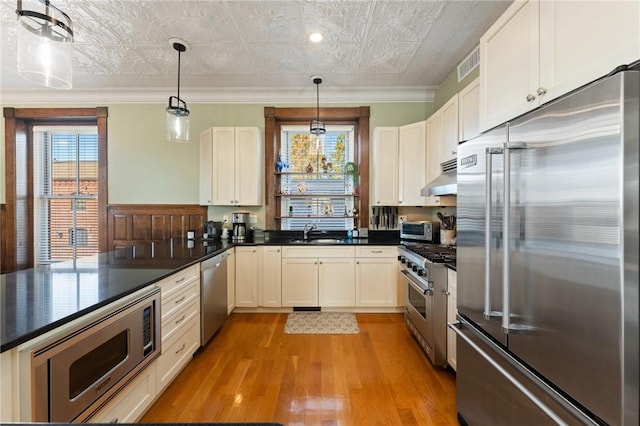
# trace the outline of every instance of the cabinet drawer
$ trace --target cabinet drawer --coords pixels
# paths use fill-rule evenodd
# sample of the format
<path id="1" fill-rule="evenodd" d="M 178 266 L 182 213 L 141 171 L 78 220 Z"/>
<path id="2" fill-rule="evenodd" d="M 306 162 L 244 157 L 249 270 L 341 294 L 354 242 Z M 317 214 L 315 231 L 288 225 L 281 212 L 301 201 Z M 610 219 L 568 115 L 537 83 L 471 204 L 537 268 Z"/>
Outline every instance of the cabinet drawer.
<path id="1" fill-rule="evenodd" d="M 157 282 L 157 284 L 161 289 L 161 294 L 162 298 L 170 297 L 173 293 L 178 292 L 183 288 L 196 279 L 199 278 L 200 268 L 200 264 L 195 264 L 176 273 L 162 280 Z"/>
<path id="2" fill-rule="evenodd" d="M 372 257 L 383 257 L 396 258 L 398 253 L 397 246 L 366 246 L 361 247 L 356 247 L 356 257 L 360 258 L 363 257 L 371 258 Z"/>
<path id="3" fill-rule="evenodd" d="M 153 401 L 156 395 L 156 374 L 155 363 L 152 363 L 130 382 L 106 405 L 90 418 L 89 422 L 94 423 L 135 423 L 144 413 Z"/>
<path id="4" fill-rule="evenodd" d="M 192 301 L 198 299 L 200 293 L 199 280 L 193 281 L 187 285 L 181 288 L 179 292 L 173 293 L 168 297 L 161 297 L 161 312 L 163 321 L 167 318 L 175 314 L 179 310 Z"/>
<path id="5" fill-rule="evenodd" d="M 282 246 L 282 257 L 304 257 L 341 258 L 349 257 L 352 258 L 355 256 L 355 248 L 351 246 L 351 247 L 328 245 L 329 246 L 315 247 L 300 247 Z"/>
<path id="6" fill-rule="evenodd" d="M 199 317 L 194 317 L 185 326 L 180 328 L 181 332 L 175 334 L 166 343 L 162 345 L 162 353 L 156 361 L 156 368 L 158 392 L 162 391 L 173 379 L 191 359 L 194 352 L 199 346 L 200 329 L 199 324 Z"/>
<path id="7" fill-rule="evenodd" d="M 200 302 L 198 298 L 191 298 L 190 300 L 181 304 L 182 308 L 173 311 L 173 313 L 162 320 L 162 341 L 167 342 L 172 337 L 175 332 L 180 330 L 181 327 L 187 323 L 193 318 L 199 316 L 200 312 Z"/>

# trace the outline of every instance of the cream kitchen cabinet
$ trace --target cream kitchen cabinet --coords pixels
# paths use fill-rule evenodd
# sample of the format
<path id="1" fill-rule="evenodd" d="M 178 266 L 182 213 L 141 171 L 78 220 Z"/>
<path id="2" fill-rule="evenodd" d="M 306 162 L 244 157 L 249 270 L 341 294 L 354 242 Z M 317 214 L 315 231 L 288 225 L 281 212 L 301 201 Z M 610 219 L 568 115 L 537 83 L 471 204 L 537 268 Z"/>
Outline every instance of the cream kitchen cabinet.
<path id="1" fill-rule="evenodd" d="M 314 257 L 298 257 L 294 258 L 282 257 L 282 306 L 287 307 L 314 307 L 319 306 L 318 289 L 319 276 L 318 275 L 318 259 Z"/>
<path id="2" fill-rule="evenodd" d="M 399 142 L 398 138 L 399 132 L 399 127 L 376 127 L 374 131 L 371 149 L 371 162 L 370 166 L 371 174 L 371 184 L 370 198 L 372 206 L 397 206 L 399 201 Z"/>
<path id="3" fill-rule="evenodd" d="M 480 79 L 478 77 L 458 93 L 458 120 L 459 124 L 458 135 L 458 142 L 467 141 L 479 135 L 480 134 L 479 121 L 479 83 Z"/>
<path id="4" fill-rule="evenodd" d="M 235 307 L 235 270 L 236 266 L 235 255 L 235 248 L 231 248 L 226 251 L 227 255 L 228 255 L 227 260 L 227 313 L 231 314 Z"/>
<path id="5" fill-rule="evenodd" d="M 609 72 L 617 66 L 640 59 L 640 1 L 612 1 L 584 2 L 527 0 L 514 2 L 480 39 L 480 129 L 483 131 L 515 117 Z"/>
<path id="6" fill-rule="evenodd" d="M 427 152 L 426 121 L 422 121 L 398 127 L 385 127 L 375 128 L 371 152 L 371 161 L 370 166 L 372 181 L 370 196 L 372 206 L 418 206 L 439 205 L 437 197 L 423 197 L 420 192 L 426 181 L 427 171 Z"/>
<path id="7" fill-rule="evenodd" d="M 452 323 L 456 321 L 457 307 L 457 272 L 448 268 L 447 310 L 447 322 Z M 455 372 L 457 369 L 456 333 L 447 327 L 447 362 Z"/>
<path id="8" fill-rule="evenodd" d="M 429 182 L 437 177 L 441 174 L 441 165 L 442 163 L 456 158 L 458 141 L 458 95 L 456 94 L 437 111 L 430 116 L 426 122 L 427 144 L 427 182 Z"/>
<path id="9" fill-rule="evenodd" d="M 282 306 L 290 307 L 299 306 L 313 307 L 317 306 L 328 307 L 355 306 L 355 272 L 354 267 L 355 249 L 351 247 L 324 246 L 320 247 L 302 247 L 282 246 Z"/>
<path id="10" fill-rule="evenodd" d="M 264 149 L 260 130 L 256 127 L 213 127 L 202 132 L 200 136 L 200 176 L 199 205 L 228 205 L 235 206 L 263 204 Z"/>
<path id="11" fill-rule="evenodd" d="M 281 291 L 282 279 L 281 254 L 281 246 L 258 246 L 258 268 L 260 272 L 259 281 L 259 305 L 265 307 L 282 307 Z"/>
<path id="12" fill-rule="evenodd" d="M 200 346 L 200 265 L 196 264 L 180 271 L 156 283 L 161 288 L 161 308 L 162 352 L 155 362 L 155 377 L 154 384 L 161 393 L 174 379 L 192 358 L 193 354 Z M 150 384 L 141 383 L 142 388 L 135 392 L 143 392 Z"/>
<path id="13" fill-rule="evenodd" d="M 235 246 L 235 307 L 258 307 L 258 261 L 257 246 Z"/>
<path id="14" fill-rule="evenodd" d="M 14 411 L 14 399 L 14 377 L 15 379 L 13 361 L 17 350 L 13 349 L 0 353 L 0 423 L 6 423 L 13 422 L 18 420 L 17 413 L 18 409 Z"/>
<path id="15" fill-rule="evenodd" d="M 422 206 L 429 205 L 427 198 L 421 195 L 421 190 L 426 181 L 426 125 L 426 121 L 422 121 L 399 127 L 399 185 L 399 193 L 398 206 Z"/>
<path id="16" fill-rule="evenodd" d="M 367 247 L 356 247 L 355 283 L 356 297 L 356 306 L 363 307 L 395 307 L 400 306 L 398 282 L 397 249 L 395 246 L 365 246 Z"/>
<path id="17" fill-rule="evenodd" d="M 338 258 L 319 258 L 319 270 L 318 289 L 319 305 L 323 307 L 350 307 L 355 306 L 356 302 L 355 279 L 355 262 L 352 254 L 352 257 Z"/>

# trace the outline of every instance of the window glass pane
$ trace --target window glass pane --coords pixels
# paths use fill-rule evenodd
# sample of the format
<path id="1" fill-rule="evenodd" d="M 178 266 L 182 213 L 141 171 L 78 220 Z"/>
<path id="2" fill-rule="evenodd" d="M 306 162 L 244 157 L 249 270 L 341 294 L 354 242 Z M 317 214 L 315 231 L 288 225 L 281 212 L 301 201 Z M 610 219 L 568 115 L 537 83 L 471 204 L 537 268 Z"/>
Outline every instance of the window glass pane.
<path id="1" fill-rule="evenodd" d="M 354 188 L 354 177 L 345 173 L 345 165 L 354 159 L 354 126 L 327 126 L 327 132 L 319 137 L 310 134 L 308 128 L 297 126 L 283 126 L 282 132 L 280 157 L 284 165 L 280 179 L 281 206 L 281 229 L 303 229 L 305 224 L 312 222 L 320 229 L 329 230 L 341 230 L 353 228 Z"/>
<path id="2" fill-rule="evenodd" d="M 70 128 L 58 127 L 42 128 L 36 127 L 34 131 L 34 171 L 35 207 L 36 263 L 47 263 L 93 255 L 98 252 L 98 139 L 95 127 L 82 127 Z"/>

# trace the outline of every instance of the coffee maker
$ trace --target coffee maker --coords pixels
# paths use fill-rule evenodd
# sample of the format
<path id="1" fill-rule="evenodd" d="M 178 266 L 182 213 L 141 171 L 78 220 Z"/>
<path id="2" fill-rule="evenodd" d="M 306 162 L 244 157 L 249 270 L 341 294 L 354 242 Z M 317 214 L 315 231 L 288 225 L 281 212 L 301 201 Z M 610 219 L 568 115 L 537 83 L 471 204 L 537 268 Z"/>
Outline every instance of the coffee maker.
<path id="1" fill-rule="evenodd" d="M 232 242 L 242 242 L 246 241 L 247 231 L 247 224 L 249 221 L 249 212 L 232 212 Z"/>

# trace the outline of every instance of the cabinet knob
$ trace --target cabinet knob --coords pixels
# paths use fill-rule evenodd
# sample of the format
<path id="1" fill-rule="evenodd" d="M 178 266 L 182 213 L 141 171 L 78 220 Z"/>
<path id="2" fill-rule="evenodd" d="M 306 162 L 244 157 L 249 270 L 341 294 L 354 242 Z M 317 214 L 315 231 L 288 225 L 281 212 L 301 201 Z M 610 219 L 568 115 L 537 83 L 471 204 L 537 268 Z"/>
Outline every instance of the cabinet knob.
<path id="1" fill-rule="evenodd" d="M 537 94 L 540 96 L 542 96 L 546 94 L 547 92 L 548 91 L 544 88 L 543 87 L 539 87 L 537 90 Z"/>
<path id="2" fill-rule="evenodd" d="M 534 95 L 530 94 L 529 93 L 526 97 L 526 101 L 528 102 L 532 102 L 536 97 Z"/>
<path id="3" fill-rule="evenodd" d="M 280 251 L 280 249 L 277 249 L 276 252 L 279 253 Z"/>
<path id="4" fill-rule="evenodd" d="M 319 264 L 322 264 L 324 262 L 320 261 Z"/>
<path id="5" fill-rule="evenodd" d="M 360 263 L 360 261 L 358 261 L 355 263 L 359 265 Z"/>

